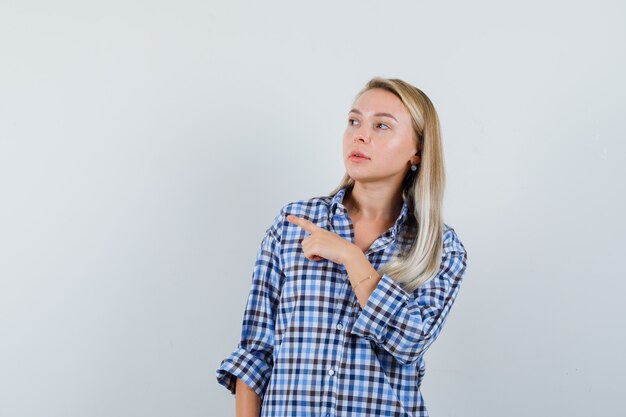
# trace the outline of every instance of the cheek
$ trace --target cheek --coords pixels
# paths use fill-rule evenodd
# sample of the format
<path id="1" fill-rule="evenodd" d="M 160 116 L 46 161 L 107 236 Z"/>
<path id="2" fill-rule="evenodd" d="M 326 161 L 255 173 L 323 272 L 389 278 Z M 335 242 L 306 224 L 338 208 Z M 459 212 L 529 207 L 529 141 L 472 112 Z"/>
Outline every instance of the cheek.
<path id="1" fill-rule="evenodd" d="M 350 145 L 351 141 L 350 136 L 347 130 L 344 133 L 343 138 L 343 142 L 344 148 L 346 148 Z"/>
<path id="2" fill-rule="evenodd" d="M 383 156 L 383 158 L 386 162 L 384 163 L 395 166 L 398 165 L 403 165 L 409 157 L 411 153 L 410 148 L 408 147 L 406 142 L 399 140 L 393 140 L 385 143 L 385 147 L 379 148 L 379 155 Z"/>
<path id="3" fill-rule="evenodd" d="M 386 153 L 390 155 L 391 156 L 397 156 L 397 155 L 405 153 L 407 148 L 406 144 L 402 141 L 397 139 L 393 140 L 387 141 L 385 145 Z"/>
<path id="4" fill-rule="evenodd" d="M 412 154 L 415 146 L 415 141 L 410 134 L 405 134 L 394 138 L 393 142 L 392 140 L 388 142 L 390 150 L 395 153 L 404 155 L 408 154 Z"/>

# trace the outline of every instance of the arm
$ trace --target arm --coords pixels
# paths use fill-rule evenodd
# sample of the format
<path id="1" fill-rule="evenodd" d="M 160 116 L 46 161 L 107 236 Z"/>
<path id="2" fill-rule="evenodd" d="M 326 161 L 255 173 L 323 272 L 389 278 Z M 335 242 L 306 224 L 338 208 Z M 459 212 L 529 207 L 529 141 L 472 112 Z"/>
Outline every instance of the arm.
<path id="1" fill-rule="evenodd" d="M 356 296 L 361 308 L 365 308 L 369 298 L 381 279 L 381 277 L 360 248 L 355 245 L 344 265 L 353 290 Z M 371 276 L 368 280 L 366 278 Z"/>
<path id="2" fill-rule="evenodd" d="M 454 232 L 448 232 L 452 241 L 445 245 L 443 258 L 437 276 L 421 286 L 411 293 L 407 293 L 399 284 L 386 274 L 376 281 L 374 286 L 363 287 L 372 280 L 365 281 L 356 289 L 366 301 L 365 307 L 358 306 L 357 317 L 352 329 L 352 334 L 370 339 L 394 356 L 396 360 L 406 365 L 414 364 L 436 339 L 440 332 L 458 292 L 467 265 L 467 254 Z"/>
<path id="3" fill-rule="evenodd" d="M 241 379 L 237 379 L 236 386 L 236 417 L 260 417 L 261 399 L 254 390 L 244 383 Z"/>
<path id="4" fill-rule="evenodd" d="M 271 375 L 273 366 L 274 326 L 276 307 L 279 300 L 283 274 L 279 254 L 280 250 L 278 228 L 283 221 L 280 213 L 275 219 L 273 224 L 267 231 L 258 251 L 252 278 L 252 283 L 244 314 L 240 341 L 235 351 L 222 361 L 216 372 L 218 382 L 230 390 L 232 394 L 236 395 L 237 388 L 241 387 L 239 380 L 262 399 Z M 241 397 L 237 396 L 236 401 L 248 404 L 248 400 L 240 400 L 249 397 L 245 391 Z"/>

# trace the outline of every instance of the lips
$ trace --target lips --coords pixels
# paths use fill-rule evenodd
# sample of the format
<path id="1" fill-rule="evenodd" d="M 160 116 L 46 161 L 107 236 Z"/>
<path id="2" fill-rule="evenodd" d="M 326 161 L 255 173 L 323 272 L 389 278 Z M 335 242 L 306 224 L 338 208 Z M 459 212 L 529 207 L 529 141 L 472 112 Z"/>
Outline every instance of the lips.
<path id="1" fill-rule="evenodd" d="M 359 157 L 363 158 L 370 159 L 367 155 L 359 151 L 352 151 L 349 156 L 352 157 Z"/>

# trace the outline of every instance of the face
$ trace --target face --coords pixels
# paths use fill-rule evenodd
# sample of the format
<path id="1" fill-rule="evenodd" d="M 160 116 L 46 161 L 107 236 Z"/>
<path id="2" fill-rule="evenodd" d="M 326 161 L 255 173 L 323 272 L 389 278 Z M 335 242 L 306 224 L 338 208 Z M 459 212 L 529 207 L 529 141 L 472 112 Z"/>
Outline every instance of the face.
<path id="1" fill-rule="evenodd" d="M 388 91 L 376 88 L 366 91 L 358 97 L 348 115 L 348 119 L 343 141 L 343 154 L 346 171 L 354 180 L 363 182 L 382 181 L 401 182 L 410 168 L 410 164 L 419 162 L 417 143 L 415 133 L 412 127 L 412 121 L 407 109 L 398 97 Z M 368 158 L 355 158 L 350 156 L 353 151 L 359 151 Z"/>

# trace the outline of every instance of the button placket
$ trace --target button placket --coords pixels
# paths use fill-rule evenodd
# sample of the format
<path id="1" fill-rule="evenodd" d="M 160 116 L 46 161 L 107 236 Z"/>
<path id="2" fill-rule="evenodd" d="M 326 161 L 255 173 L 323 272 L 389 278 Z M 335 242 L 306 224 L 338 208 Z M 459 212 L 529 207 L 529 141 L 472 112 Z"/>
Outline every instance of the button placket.
<path id="1" fill-rule="evenodd" d="M 328 362 L 326 372 L 328 384 L 328 390 L 325 394 L 330 396 L 328 404 L 325 411 L 322 415 L 332 417 L 336 416 L 336 404 L 339 384 L 335 382 L 335 378 L 339 378 L 339 371 L 343 355 L 343 351 L 345 342 L 346 316 L 345 315 L 349 308 L 347 305 L 341 305 L 337 311 L 333 321 L 336 332 L 335 335 L 339 342 L 337 354 L 333 359 Z M 342 286 L 343 291 L 348 291 L 347 283 L 343 283 Z"/>

